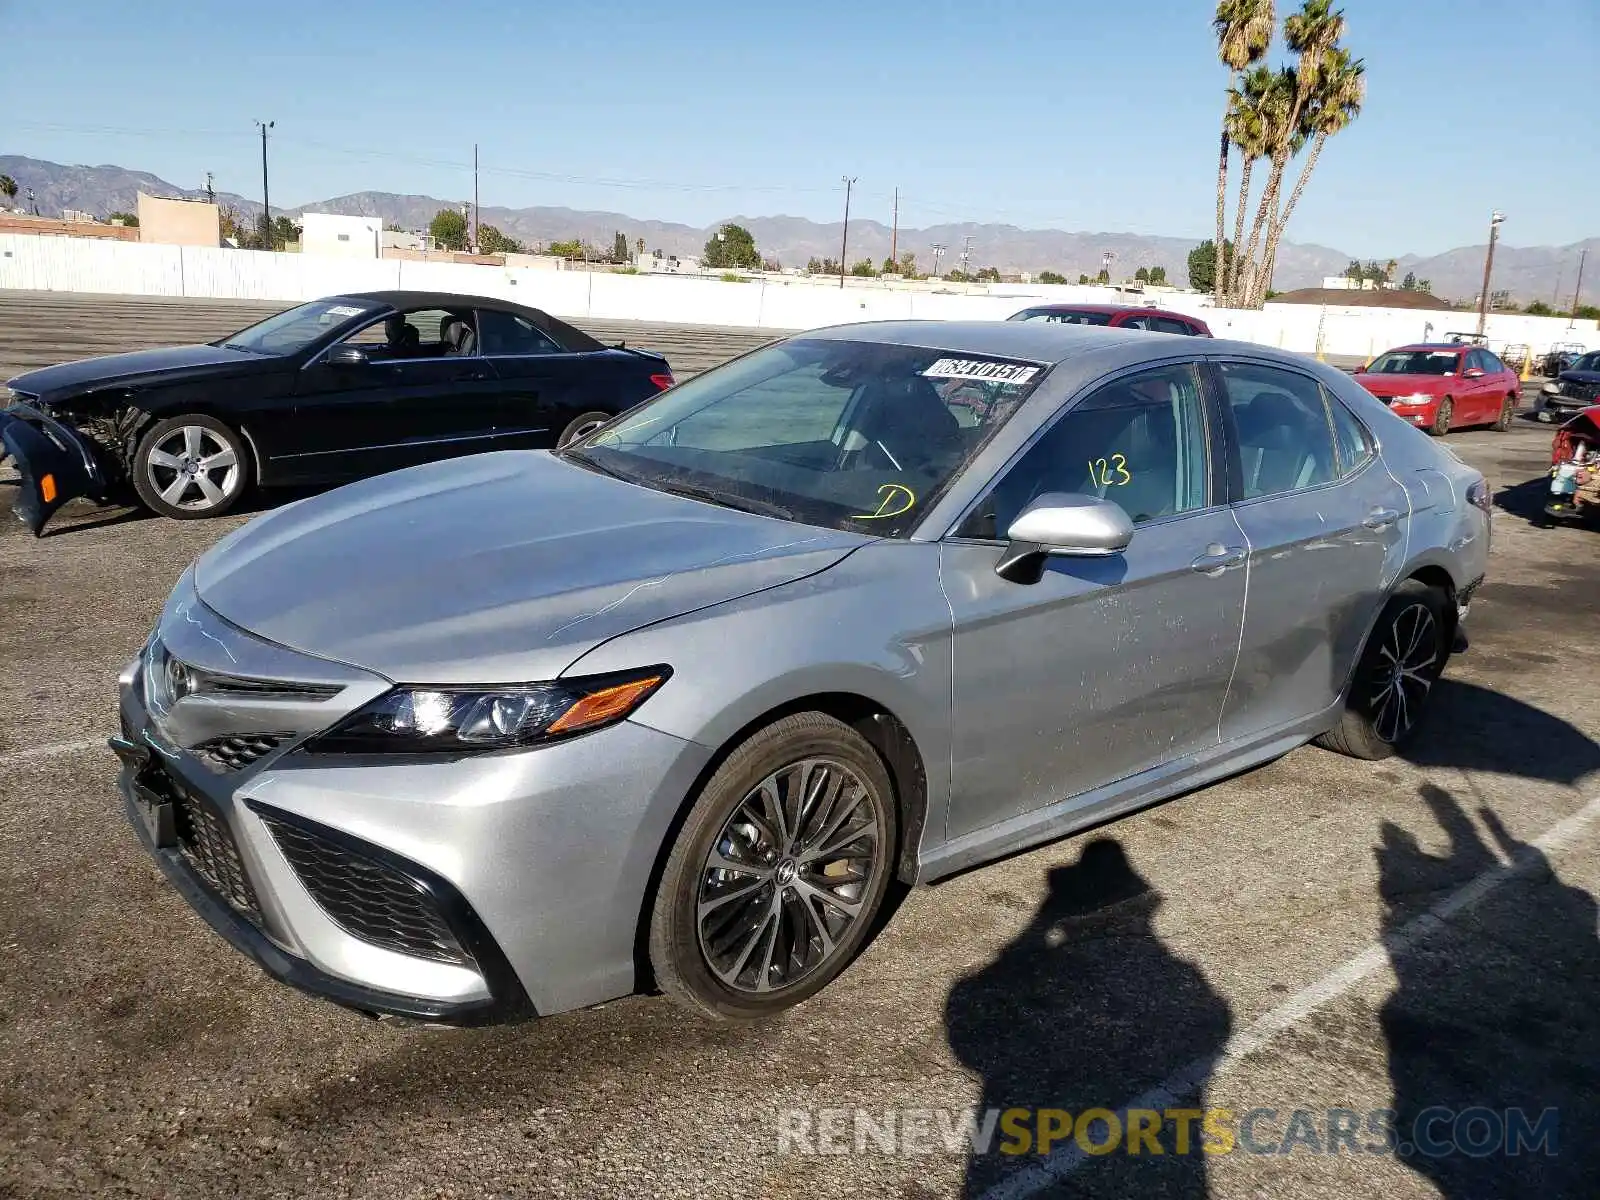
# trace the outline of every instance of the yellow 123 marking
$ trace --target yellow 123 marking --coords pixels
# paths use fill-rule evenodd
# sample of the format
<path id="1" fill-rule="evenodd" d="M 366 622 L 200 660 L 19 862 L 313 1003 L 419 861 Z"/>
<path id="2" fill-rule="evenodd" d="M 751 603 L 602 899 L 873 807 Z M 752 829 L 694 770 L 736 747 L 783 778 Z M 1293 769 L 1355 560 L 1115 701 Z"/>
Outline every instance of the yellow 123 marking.
<path id="1" fill-rule="evenodd" d="M 1098 486 L 1122 486 L 1131 482 L 1132 476 L 1127 467 L 1127 460 L 1122 453 L 1113 453 L 1109 459 L 1103 458 L 1088 460 L 1092 483 Z"/>

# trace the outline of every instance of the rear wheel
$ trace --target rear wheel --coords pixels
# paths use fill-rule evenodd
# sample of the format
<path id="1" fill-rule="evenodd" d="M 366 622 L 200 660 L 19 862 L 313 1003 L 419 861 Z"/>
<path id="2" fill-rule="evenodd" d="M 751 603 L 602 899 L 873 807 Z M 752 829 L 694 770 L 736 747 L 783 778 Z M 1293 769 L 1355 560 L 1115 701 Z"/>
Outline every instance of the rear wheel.
<path id="1" fill-rule="evenodd" d="M 1451 634 L 1447 625 L 1448 599 L 1439 589 L 1412 579 L 1402 583 L 1383 608 L 1355 672 L 1346 700 L 1346 709 L 1337 727 L 1317 739 L 1320 746 L 1357 758 L 1373 760 L 1390 757 L 1416 733 L 1434 684 L 1442 673 L 1450 653 Z"/>
<path id="2" fill-rule="evenodd" d="M 1431 435 L 1438 437 L 1443 437 L 1450 431 L 1453 414 L 1453 400 L 1449 397 L 1444 397 L 1440 402 L 1436 410 L 1435 418 L 1430 428 Z"/>
<path id="3" fill-rule="evenodd" d="M 844 971 L 869 938 L 892 874 L 897 834 L 895 799 L 886 768 L 874 748 L 852 728 L 822 713 L 807 712 L 785 717 L 754 734 L 729 755 L 698 796 L 671 851 L 651 911 L 648 954 L 659 986 L 676 1002 L 719 1021 L 746 1021 L 774 1015 L 812 996 Z"/>
<path id="4" fill-rule="evenodd" d="M 1493 426 L 1494 430 L 1498 432 L 1507 432 L 1511 428 L 1517 407 L 1517 399 L 1515 395 L 1508 394 L 1503 402 L 1499 416 Z"/>
<path id="5" fill-rule="evenodd" d="M 251 476 L 251 464 L 242 436 L 222 422 L 210 416 L 191 414 L 166 419 L 151 427 L 138 441 L 131 466 L 132 483 L 140 500 L 154 512 L 173 519 L 188 520 L 221 516 L 233 508 L 247 491 Z"/>
<path id="6" fill-rule="evenodd" d="M 558 448 L 563 448 L 570 443 L 591 433 L 611 419 L 611 414 L 598 411 L 591 411 L 582 414 L 569 423 L 562 432 L 557 443 Z"/>

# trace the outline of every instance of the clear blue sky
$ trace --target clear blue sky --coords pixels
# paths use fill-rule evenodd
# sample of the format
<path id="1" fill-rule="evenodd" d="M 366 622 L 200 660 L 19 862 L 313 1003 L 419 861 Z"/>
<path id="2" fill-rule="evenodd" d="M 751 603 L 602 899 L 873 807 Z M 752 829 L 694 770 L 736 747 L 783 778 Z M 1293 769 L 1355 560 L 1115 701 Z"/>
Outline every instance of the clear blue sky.
<path id="1" fill-rule="evenodd" d="M 276 208 L 367 189 L 470 198 L 472 142 L 481 143 L 483 204 L 560 205 L 702 224 L 735 214 L 838 218 L 844 173 L 859 176 L 855 214 L 889 221 L 891 188 L 902 189 L 902 225 L 971 220 L 1076 230 L 1207 236 L 1212 226 L 1217 128 L 1226 74 L 1214 56 L 1208 1 L 820 0 L 773 6 L 726 0 L 598 0 L 570 5 L 276 0 L 268 4 L 0 0 L 0 44 L 8 51 L 0 105 L 0 150 L 71 163 L 116 163 L 197 188 L 211 169 L 219 189 L 260 195 L 259 150 L 251 119 L 275 118 L 271 191 Z M 1374 258 L 1482 242 L 1491 208 L 1503 208 L 1510 245 L 1566 244 L 1600 232 L 1594 197 L 1600 194 L 1600 103 L 1591 66 L 1600 31 L 1598 0 L 1346 0 L 1351 49 L 1368 63 L 1366 113 L 1330 144 L 1287 236 Z"/>

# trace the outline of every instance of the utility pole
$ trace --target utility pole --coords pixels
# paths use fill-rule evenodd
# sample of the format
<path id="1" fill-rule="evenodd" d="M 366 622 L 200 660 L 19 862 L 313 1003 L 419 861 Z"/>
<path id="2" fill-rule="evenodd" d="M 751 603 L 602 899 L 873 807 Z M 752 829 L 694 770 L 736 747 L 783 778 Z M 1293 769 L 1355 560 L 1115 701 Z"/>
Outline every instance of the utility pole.
<path id="1" fill-rule="evenodd" d="M 894 190 L 890 261 L 898 268 L 897 240 L 898 220 L 898 189 L 897 186 Z"/>
<path id="2" fill-rule="evenodd" d="M 842 181 L 846 186 L 846 193 L 843 230 L 841 246 L 841 256 L 839 265 L 840 277 L 840 289 L 844 288 L 845 284 L 849 213 L 851 192 L 858 177 L 849 177 L 841 176 Z"/>
<path id="3" fill-rule="evenodd" d="M 1482 289 L 1480 297 L 1477 330 L 1477 334 L 1481 336 L 1485 333 L 1487 315 L 1490 302 L 1490 291 L 1494 253 L 1500 224 L 1505 220 L 1504 214 L 1495 210 L 1491 217 L 1491 231 L 1486 256 Z"/>
<path id="4" fill-rule="evenodd" d="M 479 232 L 480 217 L 479 212 L 479 167 L 478 144 L 474 143 L 473 152 L 474 188 L 471 236 L 472 253 L 476 254 L 480 251 Z"/>
<path id="5" fill-rule="evenodd" d="M 1569 323 L 1569 330 L 1575 328 L 1581 293 L 1582 281 L 1587 252 L 1587 246 L 1581 251 L 1576 284 Z"/>
<path id="6" fill-rule="evenodd" d="M 216 199 L 214 185 L 213 173 L 207 170 L 205 180 L 205 192 L 209 203 L 215 204 Z"/>
<path id="7" fill-rule="evenodd" d="M 268 154 L 267 149 L 268 131 L 275 126 L 275 121 L 268 121 L 264 123 L 258 119 L 256 123 L 261 132 L 262 154 L 263 205 L 262 226 L 262 249 L 272 250 L 272 231 L 268 182 Z"/>
<path id="8" fill-rule="evenodd" d="M 960 255 L 961 271 L 964 277 L 970 276 L 971 247 L 976 235 L 965 235 L 962 251 Z"/>
<path id="9" fill-rule="evenodd" d="M 1115 251 L 1103 251 L 1102 258 L 1102 270 L 1106 275 L 1108 284 L 1111 281 L 1111 266 L 1116 257 Z"/>
<path id="10" fill-rule="evenodd" d="M 932 278 L 937 279 L 939 276 L 939 264 L 940 260 L 946 251 L 946 246 L 940 243 L 932 244 L 933 268 L 931 274 Z"/>

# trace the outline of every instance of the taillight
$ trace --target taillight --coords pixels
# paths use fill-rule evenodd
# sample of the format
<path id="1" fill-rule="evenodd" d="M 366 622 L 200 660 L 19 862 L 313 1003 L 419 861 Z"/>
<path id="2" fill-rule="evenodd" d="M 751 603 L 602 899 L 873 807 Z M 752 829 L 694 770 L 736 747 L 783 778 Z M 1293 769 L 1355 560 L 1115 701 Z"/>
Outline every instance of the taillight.
<path id="1" fill-rule="evenodd" d="M 649 376 L 651 382 L 660 391 L 664 391 L 674 386 L 675 381 L 673 375 L 669 373 L 657 373 Z"/>
<path id="2" fill-rule="evenodd" d="M 1492 511 L 1492 498 L 1490 488 L 1486 480 L 1481 477 L 1467 487 L 1466 495 L 1467 501 L 1487 514 Z"/>

